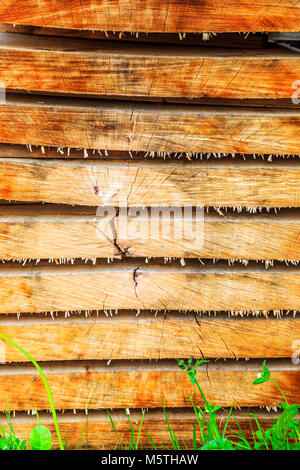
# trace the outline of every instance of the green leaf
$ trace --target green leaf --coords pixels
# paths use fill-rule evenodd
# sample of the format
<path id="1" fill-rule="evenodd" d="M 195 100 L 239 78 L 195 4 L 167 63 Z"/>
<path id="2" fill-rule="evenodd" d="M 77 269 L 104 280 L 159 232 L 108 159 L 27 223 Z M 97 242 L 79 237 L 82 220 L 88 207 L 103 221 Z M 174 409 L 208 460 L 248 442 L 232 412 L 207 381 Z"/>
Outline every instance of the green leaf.
<path id="1" fill-rule="evenodd" d="M 38 425 L 34 428 L 33 428 L 30 434 L 30 444 L 31 450 L 49 450 L 51 449 L 52 441 L 51 434 L 49 430 L 46 426 L 40 425 Z"/>
<path id="2" fill-rule="evenodd" d="M 287 408 L 289 408 L 290 405 L 287 404 L 282 402 L 280 402 L 276 404 L 276 407 L 283 408 L 283 410 Z"/>
<path id="3" fill-rule="evenodd" d="M 270 372 L 266 365 L 266 361 L 264 361 L 263 364 L 263 375 L 262 373 L 263 377 L 264 377 L 268 379 L 270 378 Z"/>
<path id="4" fill-rule="evenodd" d="M 253 381 L 253 384 L 256 385 L 262 383 L 263 383 L 269 380 L 270 376 L 270 372 L 266 365 L 266 361 L 264 361 L 263 364 L 263 369 L 262 373 L 260 377 Z"/>
<path id="5" fill-rule="evenodd" d="M 200 450 L 234 450 L 234 448 L 231 442 L 228 440 L 224 438 L 219 439 L 213 440 L 210 441 L 200 448 Z"/>
<path id="6" fill-rule="evenodd" d="M 266 382 L 267 380 L 268 382 L 268 378 L 262 376 L 258 378 L 253 381 L 254 386 L 255 385 Z"/>

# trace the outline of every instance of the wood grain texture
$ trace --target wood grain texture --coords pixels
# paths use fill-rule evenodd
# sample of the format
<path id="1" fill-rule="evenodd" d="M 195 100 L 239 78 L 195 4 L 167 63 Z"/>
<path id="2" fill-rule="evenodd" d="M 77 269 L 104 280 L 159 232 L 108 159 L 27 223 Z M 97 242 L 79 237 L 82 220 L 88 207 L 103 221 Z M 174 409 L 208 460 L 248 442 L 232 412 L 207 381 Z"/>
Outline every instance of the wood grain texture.
<path id="1" fill-rule="evenodd" d="M 151 369 L 146 365 L 136 369 L 124 370 L 106 366 L 95 371 L 90 367 L 78 369 L 67 367 L 61 370 L 43 368 L 45 374 L 53 395 L 54 402 L 57 409 L 93 409 L 110 408 L 113 404 L 114 408 L 158 408 L 162 406 L 162 400 L 166 407 L 191 407 L 189 400 L 194 388 L 185 372 L 178 369 L 176 362 L 174 366 L 156 367 L 151 365 Z M 240 365 L 228 370 L 222 367 L 199 370 L 197 376 L 208 401 L 212 401 L 222 407 L 237 406 L 275 406 L 278 402 L 278 391 L 271 381 L 254 387 L 253 383 L 261 369 L 261 365 L 241 368 Z M 24 373 L 21 368 L 11 368 L 3 366 L 0 375 L 0 410 L 7 410 L 7 399 L 10 405 L 10 410 L 49 409 L 49 400 L 40 376 L 29 367 Z M 290 403 L 298 403 L 299 393 L 299 370 L 295 367 L 288 370 L 272 369 L 272 378 L 280 387 L 284 388 L 287 399 Z M 194 399 L 196 404 L 203 404 L 199 394 L 195 394 Z"/>
<path id="2" fill-rule="evenodd" d="M 277 310 L 284 309 L 299 310 L 300 300 L 300 275 L 297 269 L 291 270 L 267 271 L 263 268 L 250 269 L 194 268 L 177 268 L 167 266 L 143 267 L 133 263 L 120 265 L 86 266 L 24 268 L 2 267 L 0 273 L 0 313 L 116 309 L 193 310 Z"/>
<path id="3" fill-rule="evenodd" d="M 0 21 L 6 23 L 80 29 L 127 31 L 168 32 L 194 32 L 211 31 L 215 32 L 234 31 L 299 31 L 300 23 L 299 5 L 292 0 L 274 1 L 258 0 L 251 4 L 247 1 L 231 0 L 224 9 L 223 0 L 212 0 L 205 2 L 182 0 L 123 0 L 109 1 L 87 0 L 83 3 L 78 0 L 73 0 L 71 4 L 66 5 L 59 0 L 52 1 L 40 0 L 37 4 L 36 0 L 7 0 L 0 5 Z"/>
<path id="4" fill-rule="evenodd" d="M 195 258 L 283 260 L 287 259 L 300 260 L 300 247 L 298 241 L 300 237 L 300 221 L 298 213 L 281 211 L 277 216 L 265 215 L 253 215 L 249 216 L 231 215 L 217 216 L 201 212 L 188 215 L 182 209 L 154 209 L 140 212 L 120 210 L 118 216 L 116 211 L 106 216 L 103 212 L 103 218 L 96 208 L 72 207 L 68 206 L 52 207 L 48 205 L 23 205 L 17 206 L 0 206 L 0 259 L 25 259 L 74 258 L 108 258 L 124 256 L 137 257 L 164 257 Z"/>
<path id="5" fill-rule="evenodd" d="M 67 440 L 70 449 L 85 448 L 87 443 L 88 449 L 104 450 L 114 449 L 117 444 L 117 438 L 108 417 L 101 412 L 90 412 L 87 417 L 80 412 L 73 416 L 67 412 L 62 415 L 58 412 L 58 419 L 64 443 Z M 148 410 L 145 416 L 139 442 L 142 449 L 149 449 L 151 445 L 146 433 L 148 433 L 158 448 L 162 448 L 162 444 L 170 446 L 169 431 L 162 411 Z M 174 410 L 167 409 L 168 418 L 182 448 L 185 442 L 189 448 L 193 448 L 193 437 L 191 431 L 195 422 L 195 416 L 191 410 Z M 37 422 L 36 417 L 23 416 L 11 417 L 12 424 L 17 436 L 22 440 L 28 440 L 31 431 Z M 246 412 L 234 410 L 232 414 L 232 418 L 229 422 L 228 431 L 238 430 L 233 419 L 237 419 L 239 424 L 247 438 L 251 439 L 252 435 L 250 425 L 250 421 L 254 430 L 257 430 L 254 420 L 247 416 Z M 123 445 L 129 443 L 130 427 L 125 413 L 111 412 L 113 420 Z M 270 427 L 279 414 L 271 412 L 266 412 L 259 410 L 256 414 L 263 429 Z M 41 423 L 50 429 L 52 436 L 54 450 L 59 448 L 56 434 L 52 418 L 43 413 L 39 413 Z M 141 415 L 139 411 L 131 410 L 131 417 L 136 435 L 137 437 Z M 217 416 L 217 422 L 223 431 L 227 417 L 223 413 Z M 5 419 L 0 419 L 0 425 L 7 426 Z"/>
<path id="6" fill-rule="evenodd" d="M 4 143 L 39 145 L 62 147 L 100 148 L 101 149 L 179 152 L 263 153 L 298 154 L 300 142 L 300 109 L 252 109 L 173 105 L 119 103 L 88 100 L 79 100 L 57 98 L 22 96 L 7 96 L 6 104 L 0 104 L 0 141 Z"/>
<path id="7" fill-rule="evenodd" d="M 202 48 L 157 46 L 153 45 L 118 44 L 102 41 L 89 41 L 61 38 L 51 38 L 12 34 L 8 34 L 0 39 L 0 77 L 7 89 L 52 92 L 135 97 L 209 98 L 260 99 L 290 99 L 293 92 L 292 85 L 300 76 L 300 59 L 297 53 L 281 49 L 261 50 L 229 50 Z"/>
<path id="8" fill-rule="evenodd" d="M 120 313 L 115 317 L 87 319 L 80 318 L 47 320 L 33 320 L 1 321 L 0 326 L 1 333 L 10 338 L 26 350 L 38 361 L 88 360 L 149 359 L 160 359 L 184 357 L 229 358 L 284 358 L 290 358 L 295 351 L 293 346 L 300 336 L 300 320 L 296 319 L 277 320 L 273 319 L 233 319 L 196 317 L 192 315 L 169 314 L 156 316 L 144 313 L 137 317 Z M 29 360 L 15 348 L 7 344 L 3 349 L 1 343 L 0 347 L 5 353 L 5 358 L 1 353 L 1 360 L 7 362 L 21 362 Z"/>
<path id="9" fill-rule="evenodd" d="M 190 206 L 205 206 L 300 207 L 300 191 L 299 187 L 300 169 L 297 165 L 279 164 L 273 166 L 267 163 L 234 164 L 230 161 L 222 162 L 218 161 L 202 162 L 136 162 L 95 162 L 16 159 L 0 159 L 0 199 L 31 202 L 43 202 L 104 207 L 113 206 L 117 207 Z"/>

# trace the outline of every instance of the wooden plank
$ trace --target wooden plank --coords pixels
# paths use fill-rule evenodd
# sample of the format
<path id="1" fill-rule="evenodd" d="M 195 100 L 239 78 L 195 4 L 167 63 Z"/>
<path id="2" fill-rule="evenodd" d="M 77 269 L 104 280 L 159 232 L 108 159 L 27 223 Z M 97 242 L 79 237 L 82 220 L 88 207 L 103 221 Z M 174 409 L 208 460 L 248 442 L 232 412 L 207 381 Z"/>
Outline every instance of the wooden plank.
<path id="1" fill-rule="evenodd" d="M 144 313 L 137 317 L 120 313 L 114 318 L 79 318 L 47 320 L 39 319 L 31 320 L 27 319 L 0 321 L 0 332 L 10 338 L 30 353 L 38 361 L 52 361 L 77 360 L 159 359 L 185 357 L 228 358 L 265 358 L 290 358 L 295 350 L 293 346 L 300 336 L 300 319 L 234 319 L 197 317 L 193 315 L 171 314 L 155 316 Z M 23 362 L 28 360 L 22 353 L 8 344 L 1 348 L 1 361 L 10 362 Z"/>
<path id="2" fill-rule="evenodd" d="M 56 409 L 83 409 L 120 408 L 154 408 L 161 407 L 163 402 L 166 407 L 191 407 L 190 396 L 195 390 L 188 376 L 176 366 L 168 365 L 157 367 L 146 364 L 135 368 L 126 369 L 122 367 L 104 366 L 96 369 L 91 366 L 83 367 L 67 366 L 60 370 L 54 366 L 50 367 L 44 366 L 43 369 L 52 392 Z M 252 385 L 261 369 L 261 365 L 235 364 L 230 368 L 211 366 L 198 371 L 197 376 L 208 401 L 212 401 L 222 407 L 237 406 L 276 406 L 280 398 L 276 387 L 270 381 L 259 386 Z M 8 401 L 11 410 L 38 409 L 49 409 L 49 402 L 47 394 L 40 377 L 31 367 L 26 368 L 2 366 L 0 373 L 0 410 L 6 410 Z M 279 368 L 272 369 L 272 378 L 278 385 L 284 389 L 287 400 L 291 403 L 298 403 L 299 393 L 299 369 L 295 366 L 283 370 Z M 194 400 L 196 404 L 203 404 L 200 395 L 195 393 Z"/>
<path id="3" fill-rule="evenodd" d="M 78 0 L 73 0 L 71 5 L 65 5 L 58 0 L 53 1 L 41 0 L 38 3 L 34 0 L 20 0 L 16 3 L 12 0 L 7 0 L 0 5 L 0 22 L 7 23 L 77 29 L 124 31 L 167 32 L 194 32 L 211 31 L 215 32 L 252 31 L 299 31 L 299 5 L 292 0 L 274 1 L 258 0 L 250 5 L 248 1 L 231 0 L 224 9 L 223 0 L 211 0 L 200 4 L 199 1 L 179 0 L 122 0 L 105 2 L 96 0 L 87 0 L 83 3 Z"/>
<path id="4" fill-rule="evenodd" d="M 122 150 L 132 151 L 136 150 L 168 152 L 211 152 L 234 153 L 273 153 L 287 154 L 299 152 L 300 138 L 299 130 L 300 116 L 300 109 L 251 109 L 174 105 L 142 104 L 122 102 L 118 103 L 87 100 L 78 100 L 58 98 L 21 96 L 8 96 L 5 104 L 0 104 L 0 141 L 4 143 L 24 144 L 63 147 L 77 147 Z"/>
<path id="5" fill-rule="evenodd" d="M 184 206 L 221 206 L 234 207 L 239 206 L 258 207 L 300 207 L 300 192 L 299 185 L 300 171 L 299 166 L 287 163 L 283 164 L 258 163 L 254 162 L 234 163 L 228 160 L 223 162 L 212 160 L 207 163 L 197 161 L 193 162 L 180 161 L 172 162 L 137 161 L 129 162 L 103 162 L 38 160 L 3 158 L 0 162 L 0 199 L 31 202 L 44 202 L 85 205 L 102 207 L 113 206 L 123 207 Z"/>
<path id="6" fill-rule="evenodd" d="M 66 206 L 54 207 L 46 205 L 27 205 L 0 207 L 0 259 L 25 259 L 74 258 L 109 258 L 123 256 L 143 257 L 214 258 L 223 259 L 300 260 L 300 247 L 298 241 L 300 234 L 300 219 L 296 212 L 282 210 L 276 217 L 271 215 L 226 215 L 222 217 L 201 212 L 188 215 L 179 208 L 173 210 L 163 209 L 145 209 L 142 214 L 131 214 L 124 210 L 124 214 L 115 212 L 112 216 L 101 215 L 95 208 L 74 207 Z"/>
<path id="7" fill-rule="evenodd" d="M 28 268 L 0 267 L 0 313 L 116 309 L 193 310 L 277 310 L 284 309 L 299 310 L 300 298 L 300 275 L 298 269 L 290 270 L 280 269 L 267 271 L 263 268 L 247 269 L 238 268 L 234 269 L 195 267 L 176 268 L 172 266 L 142 266 L 132 262 L 123 265 L 72 266 Z"/>
<path id="8" fill-rule="evenodd" d="M 0 77 L 6 88 L 24 90 L 64 93 L 155 98 L 159 97 L 186 98 L 282 99 L 286 98 L 290 100 L 293 92 L 292 85 L 300 76 L 300 59 L 297 53 L 282 49 L 250 50 L 227 50 L 206 48 L 170 47 L 155 45 L 118 44 L 102 41 L 96 41 L 11 34 L 5 34 L 0 40 Z"/>
<path id="9" fill-rule="evenodd" d="M 70 449 L 86 448 L 100 450 L 114 449 L 117 444 L 117 438 L 107 415 L 100 411 L 98 412 L 89 412 L 87 417 L 78 412 L 75 416 L 67 412 L 63 414 L 58 413 L 58 419 L 64 443 L 67 441 Z M 170 446 L 169 430 L 162 411 L 149 410 L 145 416 L 140 437 L 140 449 L 152 448 L 146 433 L 148 433 L 158 448 L 162 448 L 162 444 Z M 190 450 L 193 446 L 193 426 L 195 422 L 195 414 L 189 410 L 168 410 L 167 411 L 169 421 L 182 448 L 185 442 Z M 258 430 L 255 423 L 244 411 L 233 410 L 232 419 L 229 420 L 228 433 L 233 430 L 238 431 L 233 419 L 237 420 L 244 433 L 251 442 L 253 440 L 250 425 L 250 421 L 254 430 Z M 12 424 L 18 438 L 22 440 L 29 440 L 29 436 L 32 429 L 37 423 L 36 417 L 19 416 L 15 418 L 11 417 Z M 124 413 L 110 411 L 121 441 L 123 445 L 129 443 L 130 429 L 128 419 Z M 260 410 L 255 412 L 261 426 L 265 430 L 270 427 L 279 414 Z M 54 450 L 59 448 L 52 417 L 41 412 L 39 416 L 42 424 L 48 427 L 51 431 Z M 141 417 L 140 411 L 131 410 L 130 415 L 137 437 Z M 217 416 L 217 421 L 223 431 L 227 415 L 223 413 Z M 7 427 L 6 419 L 0 418 L 0 425 Z"/>

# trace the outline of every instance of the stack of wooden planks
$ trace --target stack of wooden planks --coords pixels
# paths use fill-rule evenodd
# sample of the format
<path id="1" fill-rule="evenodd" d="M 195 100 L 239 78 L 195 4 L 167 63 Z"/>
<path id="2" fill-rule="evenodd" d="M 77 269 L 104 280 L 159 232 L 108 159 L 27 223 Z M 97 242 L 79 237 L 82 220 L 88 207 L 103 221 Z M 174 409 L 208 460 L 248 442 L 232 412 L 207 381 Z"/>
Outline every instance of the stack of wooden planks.
<path id="1" fill-rule="evenodd" d="M 177 358 L 206 357 L 211 362 L 198 371 L 198 378 L 209 401 L 223 407 L 218 416 L 221 424 L 225 422 L 227 409 L 234 405 L 234 415 L 247 435 L 251 435 L 248 410 L 257 411 L 262 427 L 270 426 L 277 415 L 278 391 L 270 382 L 254 387 L 252 383 L 266 358 L 273 378 L 282 387 L 291 403 L 299 403 L 300 295 L 300 182 L 300 107 L 292 97 L 300 77 L 300 54 L 267 44 L 263 31 L 295 31 L 300 29 L 300 10 L 293 0 L 255 2 L 210 0 L 73 1 L 67 6 L 61 1 L 6 0 L 0 4 L 0 78 L 3 98 L 0 104 L 0 266 L 0 332 L 28 350 L 43 368 L 51 387 L 63 434 L 71 448 L 115 448 L 116 438 L 105 409 L 109 408 L 121 437 L 127 440 L 129 424 L 123 407 L 128 408 L 137 427 L 145 407 L 147 411 L 140 444 L 151 448 L 145 430 L 158 445 L 168 442 L 168 427 L 162 412 L 163 402 L 180 443 L 192 444 L 194 415 L 189 398 L 194 390 L 187 376 L 176 365 Z M 38 409 L 42 422 L 53 428 L 46 391 L 35 369 L 17 349 L 0 341 L 0 410 L 11 409 L 16 434 L 26 439 L 36 419 L 30 412 Z M 221 33 L 205 42 L 209 32 Z M 200 227 L 200 238 L 195 236 L 195 227 Z"/>

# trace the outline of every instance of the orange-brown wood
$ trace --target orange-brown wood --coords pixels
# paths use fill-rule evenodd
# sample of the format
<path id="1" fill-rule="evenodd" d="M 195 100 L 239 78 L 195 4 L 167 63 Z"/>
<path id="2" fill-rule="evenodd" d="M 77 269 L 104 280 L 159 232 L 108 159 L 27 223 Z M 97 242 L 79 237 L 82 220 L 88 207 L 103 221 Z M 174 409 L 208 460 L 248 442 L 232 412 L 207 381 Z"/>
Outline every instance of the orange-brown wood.
<path id="1" fill-rule="evenodd" d="M 205 48 L 177 47 L 169 47 L 149 45 L 138 46 L 133 44 L 117 44 L 108 42 L 92 41 L 7 34 L 0 40 L 0 77 L 6 88 L 50 92 L 76 93 L 83 94 L 138 97 L 173 97 L 255 99 L 290 99 L 293 92 L 292 85 L 300 76 L 300 59 L 297 53 L 281 49 L 261 50 L 228 50 Z"/>
<path id="2" fill-rule="evenodd" d="M 185 267 L 177 269 L 171 266 L 141 266 L 141 262 L 120 265 L 84 266 L 41 267 L 29 269 L 16 268 L 5 266 L 0 270 L 0 313 L 116 309 L 195 310 L 262 310 L 299 309 L 300 295 L 300 275 L 297 269 L 289 271 L 282 269 L 267 271 L 263 268 L 249 269 L 234 269 Z"/>
<path id="3" fill-rule="evenodd" d="M 277 215 L 227 215 L 223 210 L 223 216 L 207 214 L 202 211 L 189 215 L 179 208 L 171 210 L 162 209 L 160 213 L 157 209 L 143 210 L 144 214 L 131 214 L 124 210 L 124 214 L 113 212 L 111 217 L 101 217 L 97 208 L 72 207 L 68 206 L 33 205 L 29 206 L 23 204 L 16 206 L 0 206 L 0 259 L 25 259 L 70 258 L 107 258 L 123 256 L 145 257 L 214 258 L 223 259 L 300 260 L 300 247 L 298 241 L 300 234 L 300 219 L 295 211 L 282 211 Z"/>
<path id="4" fill-rule="evenodd" d="M 7 96 L 6 104 L 0 104 L 0 141 L 4 143 L 24 144 L 63 147 L 82 147 L 134 151 L 134 150 L 177 152 L 267 153 L 287 154 L 299 152 L 300 138 L 299 130 L 300 122 L 300 109 L 250 109 L 176 105 L 135 104 L 122 102 L 112 102 L 58 98 L 22 96 Z"/>
<path id="5" fill-rule="evenodd" d="M 267 163 L 246 163 L 236 164 L 228 160 L 224 162 L 216 161 L 190 163 L 181 161 L 173 162 L 134 161 L 130 162 L 94 162 L 16 159 L 0 159 L 0 199 L 33 202 L 45 202 L 97 206 L 139 207 L 148 206 L 223 206 L 234 207 L 239 206 L 258 207 L 300 207 L 300 192 L 299 188 L 300 168 L 295 165 L 281 164 L 273 166 Z"/>
<path id="6" fill-rule="evenodd" d="M 191 407 L 190 396 L 195 391 L 194 400 L 196 404 L 203 404 L 200 395 L 196 391 L 186 373 L 171 364 L 159 367 L 145 364 L 134 368 L 126 369 L 110 366 L 104 366 L 95 371 L 92 366 L 78 368 L 69 366 L 60 370 L 44 367 L 44 371 L 51 390 L 56 408 L 61 409 L 80 409 L 121 408 L 154 408 L 161 407 L 163 402 L 166 407 Z M 261 365 L 235 365 L 227 369 L 222 366 L 212 366 L 197 372 L 197 377 L 208 401 L 212 401 L 220 406 L 275 406 L 281 398 L 277 389 L 270 381 L 254 387 L 253 383 L 261 369 Z M 3 366 L 0 375 L 0 410 L 6 410 L 8 402 L 11 410 L 38 409 L 49 409 L 50 405 L 47 394 L 40 376 L 29 367 L 25 373 L 20 367 L 12 368 Z M 272 378 L 278 385 L 284 389 L 287 400 L 291 403 L 298 403 L 299 395 L 299 371 L 295 366 L 284 370 L 273 368 L 272 372 Z"/>
<path id="7" fill-rule="evenodd" d="M 34 0 L 7 0 L 0 5 L 0 21 L 6 23 L 80 29 L 125 31 L 170 32 L 194 32 L 211 31 L 215 32 L 234 31 L 299 31 L 300 23 L 299 5 L 291 0 L 283 0 L 279 3 L 275 0 L 257 0 L 254 4 L 244 0 L 230 0 L 225 9 L 223 0 L 198 1 L 182 0 L 110 0 L 106 2 L 97 0 L 73 0 L 71 4 L 66 4 L 58 0 L 51 1 L 41 0 L 38 3 Z"/>
<path id="8" fill-rule="evenodd" d="M 280 320 L 256 318 L 239 319 L 209 318 L 191 315 L 173 314 L 155 316 L 143 313 L 138 316 L 120 313 L 113 318 L 94 318 L 86 319 L 74 317 L 72 319 L 38 320 L 21 319 L 17 321 L 0 321 L 0 332 L 14 341 L 26 350 L 38 361 L 55 361 L 93 359 L 101 360 L 136 359 L 157 359 L 185 357 L 227 358 L 262 358 L 266 357 L 280 358 L 285 357 L 290 358 L 296 349 L 295 345 L 300 336 L 300 319 L 284 319 Z M 12 362 L 29 361 L 26 357 L 14 347 L 0 342 L 1 361 Z"/>

